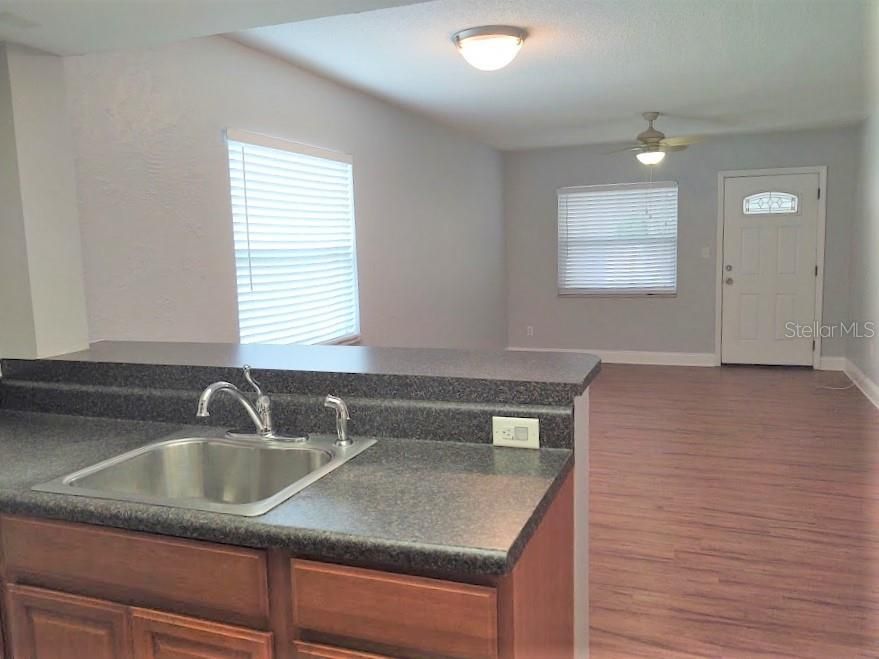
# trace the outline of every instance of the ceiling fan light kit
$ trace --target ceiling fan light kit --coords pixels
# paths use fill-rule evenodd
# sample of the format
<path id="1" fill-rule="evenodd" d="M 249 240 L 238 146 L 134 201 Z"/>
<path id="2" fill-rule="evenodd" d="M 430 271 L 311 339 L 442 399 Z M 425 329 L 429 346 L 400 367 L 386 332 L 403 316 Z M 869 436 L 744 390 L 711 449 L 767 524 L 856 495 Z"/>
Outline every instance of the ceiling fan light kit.
<path id="1" fill-rule="evenodd" d="M 652 166 L 660 164 L 665 158 L 665 152 L 660 150 L 650 150 L 646 151 L 641 151 L 635 154 L 638 161 L 645 165 Z"/>
<path id="2" fill-rule="evenodd" d="M 511 26 L 483 26 L 466 29 L 455 34 L 452 39 L 459 52 L 470 65 L 479 70 L 486 71 L 494 71 L 505 67 L 516 57 L 527 35 L 524 29 Z"/>

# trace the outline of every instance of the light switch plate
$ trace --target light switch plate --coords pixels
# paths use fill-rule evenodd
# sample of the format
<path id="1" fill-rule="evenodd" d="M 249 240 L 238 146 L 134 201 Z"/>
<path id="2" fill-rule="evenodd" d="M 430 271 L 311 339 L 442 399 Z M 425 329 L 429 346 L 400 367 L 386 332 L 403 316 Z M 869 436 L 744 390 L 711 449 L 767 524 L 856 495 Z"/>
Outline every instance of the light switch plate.
<path id="1" fill-rule="evenodd" d="M 492 420 L 493 444 L 497 446 L 503 446 L 521 448 L 539 449 L 539 420 L 534 418 L 499 417 L 493 415 Z"/>

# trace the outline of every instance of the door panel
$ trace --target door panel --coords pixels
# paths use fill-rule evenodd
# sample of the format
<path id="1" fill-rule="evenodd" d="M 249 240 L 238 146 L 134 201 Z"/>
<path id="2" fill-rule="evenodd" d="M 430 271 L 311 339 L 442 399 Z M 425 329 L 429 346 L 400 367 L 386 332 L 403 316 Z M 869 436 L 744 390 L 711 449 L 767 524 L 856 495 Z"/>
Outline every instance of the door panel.
<path id="1" fill-rule="evenodd" d="M 132 629 L 135 659 L 272 659 L 272 634 L 176 615 L 141 609 L 132 609 Z"/>
<path id="2" fill-rule="evenodd" d="M 813 361 L 812 338 L 791 336 L 794 324 L 810 326 L 816 318 L 815 299 L 816 283 L 818 210 L 817 192 L 819 183 L 818 174 L 801 174 L 727 178 L 724 183 L 724 213 L 721 357 L 723 363 L 811 365 Z M 770 190 L 796 196 L 796 212 L 786 212 L 786 203 L 774 208 L 768 204 L 764 210 L 745 213 L 745 198 Z"/>
<path id="3" fill-rule="evenodd" d="M 131 643 L 125 607 L 100 600 L 24 586 L 8 585 L 7 590 L 8 627 L 10 631 L 9 653 L 17 659 L 127 659 L 131 657 Z"/>

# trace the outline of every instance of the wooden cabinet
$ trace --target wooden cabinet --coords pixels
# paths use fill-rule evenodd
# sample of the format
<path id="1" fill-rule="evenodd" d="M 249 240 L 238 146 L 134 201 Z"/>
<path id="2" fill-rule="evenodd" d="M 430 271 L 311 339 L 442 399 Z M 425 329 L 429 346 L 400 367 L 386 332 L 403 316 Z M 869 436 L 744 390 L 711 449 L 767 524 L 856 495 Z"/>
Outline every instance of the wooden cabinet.
<path id="1" fill-rule="evenodd" d="M 132 609 L 132 633 L 134 644 L 134 659 L 272 659 L 272 634 L 249 630 L 222 624 L 198 620 L 182 616 L 140 609 Z"/>
<path id="2" fill-rule="evenodd" d="M 11 655 L 17 659 L 125 659 L 131 656 L 129 629 L 126 607 L 95 599 L 23 586 L 11 585 L 7 588 L 8 622 L 11 637 L 9 647 Z"/>
<path id="3" fill-rule="evenodd" d="M 5 590 L 6 659 L 322 659 L 384 659 L 402 656 L 439 656 L 463 659 L 573 659 L 573 475 L 569 475 L 512 570 L 501 578 L 486 577 L 480 585 L 300 560 L 279 549 L 261 551 L 76 524 L 0 515 L 0 594 Z"/>

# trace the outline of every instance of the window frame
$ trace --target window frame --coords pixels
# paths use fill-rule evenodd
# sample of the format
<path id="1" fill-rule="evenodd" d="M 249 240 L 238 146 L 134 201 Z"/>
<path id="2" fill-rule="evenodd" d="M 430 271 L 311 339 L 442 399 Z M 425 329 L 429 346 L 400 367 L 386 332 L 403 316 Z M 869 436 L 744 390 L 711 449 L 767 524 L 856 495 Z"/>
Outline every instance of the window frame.
<path id="1" fill-rule="evenodd" d="M 680 248 L 680 188 L 677 181 L 666 180 L 662 181 L 636 182 L 566 186 L 556 189 L 556 274 L 557 296 L 563 298 L 653 298 L 675 298 L 678 294 L 678 284 Z M 674 187 L 676 198 L 675 235 L 675 253 L 674 257 L 675 273 L 673 290 L 652 290 L 645 288 L 576 288 L 561 286 L 561 268 L 562 264 L 561 251 L 561 225 L 560 210 L 562 194 L 580 191 L 591 191 L 631 189 L 646 189 L 659 186 Z"/>
<path id="2" fill-rule="evenodd" d="M 354 316 L 354 333 L 313 344 L 292 343 L 286 344 L 264 344 L 252 343 L 246 345 L 358 345 L 361 340 L 361 320 L 358 252 L 357 248 L 356 191 L 353 156 L 345 153 L 263 134 L 237 129 L 228 128 L 223 133 L 223 142 L 225 149 L 229 207 L 229 216 L 232 220 L 230 226 L 233 236 L 233 248 L 232 252 L 233 264 L 237 282 L 238 273 L 234 243 L 235 226 L 231 190 L 232 183 L 228 147 L 229 142 L 236 142 L 344 163 L 351 166 L 351 188 L 352 228 L 351 237 L 353 282 Z M 238 329 L 238 340 L 241 344 L 241 334 L 240 299 L 236 282 L 235 294 L 236 318 Z"/>

